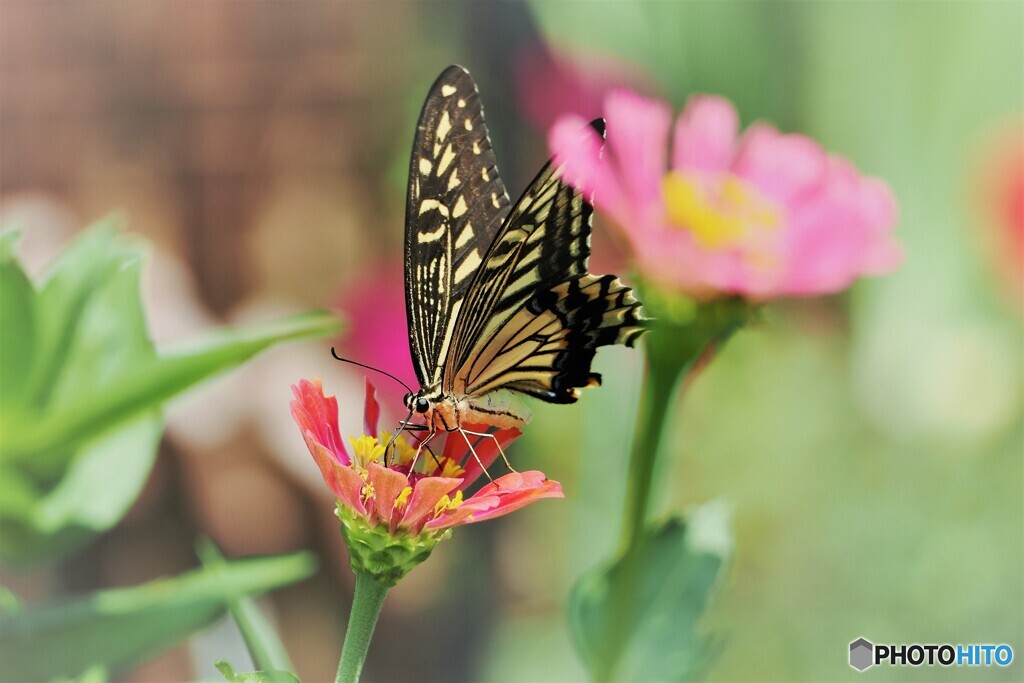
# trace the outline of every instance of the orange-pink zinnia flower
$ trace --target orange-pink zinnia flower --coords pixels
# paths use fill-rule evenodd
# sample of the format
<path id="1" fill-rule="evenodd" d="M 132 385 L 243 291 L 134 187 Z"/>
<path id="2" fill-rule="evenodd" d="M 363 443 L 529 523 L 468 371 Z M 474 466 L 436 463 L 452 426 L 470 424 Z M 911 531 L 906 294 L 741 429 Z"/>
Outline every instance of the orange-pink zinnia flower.
<path id="1" fill-rule="evenodd" d="M 464 491 L 476 480 L 498 455 L 497 442 L 490 437 L 474 437 L 475 459 L 464 437 L 458 433 L 449 434 L 442 450 L 436 459 L 424 448 L 414 464 L 416 448 L 400 436 L 391 448 L 385 464 L 384 450 L 392 435 L 378 431 L 379 408 L 373 386 L 367 379 L 364 412 L 364 435 L 351 438 L 351 452 L 346 448 L 339 430 L 337 398 L 325 396 L 319 380 L 304 380 L 292 387 L 295 398 L 291 404 L 291 412 L 328 486 L 345 508 L 369 525 L 386 529 L 389 534 L 399 536 L 417 535 L 426 532 L 441 532 L 452 527 L 502 516 L 541 498 L 562 497 L 561 485 L 538 471 L 514 472 L 495 479 L 465 499 Z M 519 435 L 518 430 L 504 430 L 493 433 L 503 449 Z M 486 428 L 466 426 L 472 431 L 485 432 Z"/>
<path id="2" fill-rule="evenodd" d="M 989 134 L 989 139 L 982 145 L 976 181 L 978 196 L 985 210 L 987 220 L 981 222 L 990 230 L 983 234 L 984 245 L 999 276 L 1008 286 L 1006 292 L 1018 308 L 1024 300 L 1024 150 L 1024 123 L 1016 121 L 994 128 Z"/>
<path id="3" fill-rule="evenodd" d="M 880 180 L 863 176 L 845 159 L 827 153 L 808 136 L 781 133 L 768 124 L 756 123 L 740 135 L 737 111 L 727 99 L 711 96 L 693 96 L 675 122 L 673 147 L 669 149 L 671 110 L 667 104 L 618 89 L 605 97 L 604 114 L 607 124 L 607 145 L 602 152 L 601 137 L 578 116 L 563 116 L 550 131 L 549 142 L 556 161 L 564 166 L 563 175 L 617 221 L 630 245 L 638 269 L 645 278 L 701 298 L 734 294 L 754 300 L 830 293 L 846 288 L 857 276 L 889 272 L 899 264 L 903 253 L 890 234 L 898 211 L 888 186 Z"/>

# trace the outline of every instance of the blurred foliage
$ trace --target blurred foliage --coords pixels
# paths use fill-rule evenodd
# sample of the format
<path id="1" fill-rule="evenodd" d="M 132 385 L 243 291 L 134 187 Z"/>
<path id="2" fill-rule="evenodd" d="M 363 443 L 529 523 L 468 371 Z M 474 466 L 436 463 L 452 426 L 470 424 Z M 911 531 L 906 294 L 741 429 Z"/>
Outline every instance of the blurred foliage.
<path id="1" fill-rule="evenodd" d="M 311 575 L 315 567 L 314 559 L 306 552 L 277 557 L 229 561 L 222 565 L 202 568 L 175 578 L 158 580 L 138 587 L 101 591 L 82 599 L 29 608 L 14 614 L 0 615 L 0 679 L 8 681 L 47 680 L 60 676 L 74 676 L 100 665 L 108 671 L 118 670 L 170 646 L 223 613 L 232 601 L 242 596 L 260 593 L 296 582 Z"/>
<path id="2" fill-rule="evenodd" d="M 236 672 L 231 664 L 223 660 L 216 661 L 216 667 L 229 683 L 300 683 L 298 678 L 291 671 L 263 670 L 251 672 Z"/>
<path id="3" fill-rule="evenodd" d="M 621 557 L 612 564 L 586 573 L 575 587 L 569 601 L 570 621 L 581 657 L 595 680 L 614 681 L 697 680 L 703 678 L 715 648 L 711 639 L 698 630 L 698 624 L 719 581 L 732 547 L 732 540 L 724 506 L 720 503 L 710 503 L 689 513 L 686 523 L 678 516 L 647 527 L 629 556 Z M 625 616 L 618 613 L 615 596 L 626 592 L 631 598 Z"/>
<path id="4" fill-rule="evenodd" d="M 95 533 L 108 529 L 118 522 L 141 491 L 153 464 L 163 427 L 160 407 L 165 401 L 203 379 L 245 361 L 275 342 L 329 333 L 338 326 L 327 314 L 311 314 L 252 328 L 228 332 L 187 351 L 158 355 L 148 336 L 139 294 L 139 278 L 143 260 L 139 245 L 121 235 L 111 220 L 88 229 L 61 255 L 38 284 L 31 283 L 14 255 L 18 233 L 6 232 L 0 238 L 0 290 L 3 330 L 0 388 L 0 520 L 4 532 L 0 538 L 0 556 L 10 562 L 38 561 L 68 552 Z"/>
<path id="5" fill-rule="evenodd" d="M 259 670 L 256 674 L 281 674 L 292 671 L 294 668 L 282 643 L 270 624 L 250 597 L 240 594 L 232 597 L 228 604 L 228 608 L 245 642 L 254 663 Z M 205 567 L 212 570 L 226 568 L 228 564 L 214 543 L 208 539 L 203 539 L 198 546 L 198 554 Z M 228 680 L 233 680 L 219 662 L 216 666 Z M 225 662 L 224 666 L 231 670 L 231 665 Z M 237 674 L 242 677 L 255 674 Z"/>
<path id="6" fill-rule="evenodd" d="M 982 218 L 970 202 L 977 145 L 991 127 L 1024 114 L 1024 7 L 1018 3 L 774 3 L 646 2 L 601 4 L 532 2 L 538 25 L 555 50 L 571 57 L 575 50 L 600 51 L 645 66 L 677 106 L 695 91 L 720 93 L 736 102 L 745 121 L 765 118 L 787 130 L 805 132 L 892 185 L 903 214 L 896 234 L 906 247 L 907 263 L 896 275 L 859 284 L 850 295 L 814 302 L 782 302 L 770 308 L 762 324 L 740 332 L 698 378 L 675 414 L 660 511 L 722 495 L 735 504 L 736 548 L 732 571 L 709 623 L 726 641 L 711 680 L 850 680 L 859 675 L 847 666 L 845 646 L 858 635 L 896 642 L 1024 641 L 1024 589 L 1024 430 L 1021 311 L 1006 308 L 978 244 Z M 573 513 L 561 522 L 575 557 L 547 565 L 567 587 L 582 558 L 595 559 L 614 545 L 625 453 L 637 371 L 618 352 L 599 355 L 597 370 L 606 376 L 601 393 L 581 400 L 583 444 L 566 454 L 543 448 L 566 421 L 538 410 L 535 459 L 579 460 L 578 483 L 565 482 Z M 579 677 L 550 644 L 555 628 L 524 617 L 501 627 L 490 656 L 522 677 L 546 677 L 545 669 Z M 956 680 L 963 671 L 878 669 L 871 674 L 882 679 Z M 983 680 L 1018 680 L 1021 668 L 1015 665 L 971 672 Z M 542 668 L 513 660 L 512 654 L 538 647 L 547 654 Z"/>

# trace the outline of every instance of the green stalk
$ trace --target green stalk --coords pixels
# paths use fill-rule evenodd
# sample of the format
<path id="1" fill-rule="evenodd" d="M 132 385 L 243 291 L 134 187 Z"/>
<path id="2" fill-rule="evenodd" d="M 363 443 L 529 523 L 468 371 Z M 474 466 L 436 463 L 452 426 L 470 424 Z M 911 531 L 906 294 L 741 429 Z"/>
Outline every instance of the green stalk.
<path id="1" fill-rule="evenodd" d="M 672 340 L 674 336 L 658 334 L 663 331 L 656 329 L 647 342 L 647 364 L 628 474 L 620 554 L 620 573 L 617 580 L 612 586 L 612 615 L 605 638 L 608 647 L 604 648 L 603 663 L 596 673 L 597 682 L 604 683 L 618 678 L 615 674 L 622 655 L 631 636 L 631 625 L 634 620 L 633 588 L 639 570 L 637 553 L 633 551 L 640 543 L 645 529 L 665 426 L 679 385 L 686 372 L 700 356 L 700 350 L 693 353 L 678 353 L 679 348 L 659 343 L 664 339 Z"/>
<path id="2" fill-rule="evenodd" d="M 649 369 L 645 376 L 634 441 L 630 458 L 622 533 L 621 551 L 624 555 L 635 545 L 642 533 L 646 521 L 652 495 L 653 482 L 665 426 L 679 383 L 695 359 L 688 359 L 680 364 L 656 363 L 654 358 L 649 356 Z"/>
<path id="3" fill-rule="evenodd" d="M 681 382 L 704 354 L 721 345 L 752 315 L 755 309 L 738 298 L 722 299 L 699 304 L 680 296 L 666 295 L 652 288 L 644 290 L 645 307 L 654 315 L 651 334 L 646 339 L 647 366 L 629 466 L 620 551 L 620 571 L 610 596 L 613 617 L 607 625 L 604 637 L 603 660 L 596 673 L 598 681 L 614 680 L 619 661 L 632 635 L 632 626 L 635 620 L 634 588 L 640 569 L 636 549 L 643 539 L 655 486 L 667 418 L 674 413 L 673 406 Z"/>
<path id="4" fill-rule="evenodd" d="M 756 308 L 738 298 L 719 299 L 699 304 L 680 295 L 666 294 L 653 288 L 644 288 L 645 307 L 655 316 L 646 343 L 647 369 L 630 462 L 626 494 L 621 552 L 626 555 L 635 545 L 643 531 L 648 514 L 667 416 L 673 413 L 672 408 L 680 383 L 706 352 L 721 345 L 756 312 Z"/>
<path id="5" fill-rule="evenodd" d="M 273 628 L 257 607 L 254 600 L 247 596 L 232 597 L 227 606 L 245 642 L 257 670 L 268 671 L 294 671 L 294 668 L 282 643 Z M 197 545 L 197 553 L 205 567 L 223 567 L 227 564 L 216 545 L 209 538 L 202 538 Z"/>
<path id="6" fill-rule="evenodd" d="M 356 683 L 359 679 L 369 646 L 382 605 L 388 589 L 369 574 L 362 572 L 356 572 L 355 592 L 341 657 L 335 683 Z"/>

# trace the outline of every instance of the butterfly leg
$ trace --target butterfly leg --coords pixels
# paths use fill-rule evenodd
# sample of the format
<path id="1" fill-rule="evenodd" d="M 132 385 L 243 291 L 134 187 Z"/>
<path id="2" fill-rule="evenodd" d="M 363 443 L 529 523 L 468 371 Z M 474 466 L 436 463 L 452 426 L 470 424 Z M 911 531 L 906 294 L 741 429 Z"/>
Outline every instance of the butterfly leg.
<path id="1" fill-rule="evenodd" d="M 416 451 L 416 453 L 410 465 L 409 470 L 410 474 L 413 472 L 419 457 L 422 450 L 426 447 L 433 457 L 433 453 L 426 444 L 438 433 L 434 430 L 431 430 L 425 438 L 420 443 Z M 437 461 L 436 456 L 434 456 L 435 462 Z"/>
<path id="2" fill-rule="evenodd" d="M 517 471 L 511 464 L 503 450 L 500 443 L 494 434 L 488 433 L 483 433 L 466 430 L 460 430 L 467 434 L 483 437 L 488 437 L 494 440 L 497 449 L 508 470 L 513 473 L 517 473 Z"/>
<path id="3" fill-rule="evenodd" d="M 467 434 L 478 434 L 474 432 L 468 432 L 460 427 L 456 429 L 463 437 L 471 453 L 483 472 L 492 483 L 494 481 L 476 452 Z"/>

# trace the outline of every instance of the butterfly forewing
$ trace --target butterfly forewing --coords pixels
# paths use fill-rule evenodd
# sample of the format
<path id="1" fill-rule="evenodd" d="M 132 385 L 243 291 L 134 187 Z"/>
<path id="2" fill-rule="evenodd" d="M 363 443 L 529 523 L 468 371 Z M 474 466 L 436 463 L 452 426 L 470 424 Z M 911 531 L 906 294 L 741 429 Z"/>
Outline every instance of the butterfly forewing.
<path id="1" fill-rule="evenodd" d="M 511 210 L 505 190 L 498 176 L 475 84 L 461 67 L 449 67 L 432 87 L 422 112 L 413 147 L 407 208 L 406 243 L 406 292 L 411 348 L 423 396 L 430 395 L 432 429 L 458 427 L 460 409 L 471 417 L 500 416 L 511 424 L 526 423 L 527 415 L 503 398 L 520 391 L 558 404 L 576 401 L 579 388 L 600 383 L 590 368 L 597 347 L 618 343 L 631 345 L 644 330 L 639 303 L 616 277 L 587 274 L 592 207 L 578 192 L 560 179 L 558 170 L 548 163 Z"/>
<path id="2" fill-rule="evenodd" d="M 406 299 L 411 353 L 421 387 L 435 386 L 441 382 L 444 363 L 467 291 L 509 208 L 509 197 L 499 176 L 483 116 L 482 106 L 474 81 L 463 68 L 454 65 L 445 70 L 431 88 L 422 111 L 413 144 L 406 212 L 405 259 Z"/>

